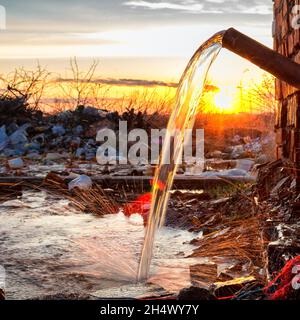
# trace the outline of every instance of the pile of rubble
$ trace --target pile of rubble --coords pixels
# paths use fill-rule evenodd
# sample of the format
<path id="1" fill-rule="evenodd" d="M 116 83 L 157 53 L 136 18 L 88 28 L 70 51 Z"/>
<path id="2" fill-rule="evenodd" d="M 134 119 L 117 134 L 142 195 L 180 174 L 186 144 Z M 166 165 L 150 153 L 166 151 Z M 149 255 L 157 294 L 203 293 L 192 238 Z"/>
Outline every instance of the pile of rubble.
<path id="1" fill-rule="evenodd" d="M 257 188 L 258 197 L 259 197 L 269 213 L 266 230 L 266 236 L 270 242 L 268 245 L 268 258 L 269 256 L 268 270 L 270 275 L 282 268 L 290 259 L 294 258 L 300 254 L 300 225 L 299 221 L 300 213 L 300 192 L 297 188 L 296 184 L 296 180 L 291 172 L 292 170 L 291 166 L 281 160 L 279 160 L 262 167 L 259 174 Z"/>
<path id="2" fill-rule="evenodd" d="M 213 286 L 207 283 L 208 278 L 214 284 L 216 280 L 222 288 L 222 296 L 234 299 L 299 299 L 299 291 L 294 288 L 295 283 L 300 265 L 300 225 L 299 221 L 300 209 L 300 193 L 296 186 L 296 181 L 291 173 L 292 169 L 288 163 L 280 160 L 262 165 L 258 169 L 258 179 L 256 184 L 244 191 L 240 190 L 233 196 L 216 200 L 203 198 L 201 202 L 195 198 L 190 200 L 188 206 L 184 209 L 182 203 L 188 203 L 177 198 L 171 199 L 172 204 L 168 210 L 167 224 L 174 227 L 178 226 L 183 227 L 195 232 L 200 232 L 200 236 L 193 242 L 197 247 L 194 252 L 193 256 L 207 257 L 213 249 L 221 252 L 212 252 L 212 256 L 216 257 L 228 254 L 227 265 L 222 270 L 223 280 L 219 280 L 220 273 L 215 270 L 216 266 L 212 263 L 196 266 L 191 271 L 193 282 L 193 287 L 183 290 L 179 296 L 183 300 L 190 297 L 212 300 L 220 296 Z M 253 257 L 249 259 L 250 265 L 245 262 L 241 263 L 243 254 L 251 257 L 251 252 L 256 252 L 258 261 Z M 250 248 L 255 243 L 256 239 L 260 239 L 261 249 Z M 251 232 L 246 231 L 254 223 L 258 223 Z M 247 244 L 246 251 L 240 250 L 243 242 Z M 255 237 L 250 241 L 246 240 L 250 235 Z M 220 262 L 217 269 L 220 270 Z M 254 279 L 248 279 L 254 275 Z M 235 259 L 230 259 L 236 255 Z M 236 251 L 233 255 L 232 250 Z"/>
<path id="3" fill-rule="evenodd" d="M 156 114 L 148 115 L 141 112 L 136 112 L 132 109 L 120 114 L 88 106 L 78 106 L 74 111 L 70 110 L 50 115 L 44 114 L 40 111 L 30 110 L 22 99 L 19 104 L 14 100 L 15 112 L 0 120 L 0 175 L 23 175 L 17 171 L 26 171 L 26 175 L 35 175 L 39 174 L 44 176 L 50 171 L 48 166 L 62 165 L 54 171 L 63 171 L 71 167 L 78 167 L 84 163 L 92 165 L 89 169 L 81 167 L 78 173 L 122 175 L 126 176 L 133 175 L 153 175 L 154 168 L 150 165 L 124 166 L 102 166 L 92 167 L 96 162 L 96 155 L 101 143 L 96 141 L 97 132 L 105 128 L 112 129 L 118 136 L 119 121 L 127 121 L 128 130 L 140 128 L 148 132 L 152 128 L 157 128 L 158 122 L 157 117 L 164 118 Z M 241 177 L 252 179 L 251 171 L 256 164 L 264 163 L 270 159 L 267 151 L 274 142 L 273 136 L 256 133 L 252 138 L 248 135 L 242 136 L 249 131 L 245 130 L 236 133 L 230 132 L 225 134 L 223 146 L 220 150 L 208 151 L 218 146 L 213 136 L 206 136 L 206 142 L 212 140 L 206 151 L 206 161 L 204 173 L 202 167 L 183 165 L 178 170 L 178 174 L 195 175 L 205 178 L 220 176 L 224 178 L 232 178 Z M 114 152 L 119 160 L 126 155 L 118 153 L 118 148 Z M 132 146 L 128 142 L 128 147 Z"/>
<path id="4" fill-rule="evenodd" d="M 247 136 L 234 135 L 230 136 L 225 131 L 224 136 L 225 134 L 222 145 L 218 146 L 221 148 L 213 151 L 208 152 L 206 155 L 207 158 L 214 158 L 226 160 L 235 159 L 248 159 L 246 158 L 255 159 L 260 163 L 264 163 L 270 160 L 270 152 L 276 149 L 272 147 L 275 146 L 275 136 L 273 133 L 269 133 L 265 134 L 261 133 L 251 136 L 247 135 Z M 211 146 L 208 148 L 211 149 Z"/>
<path id="5" fill-rule="evenodd" d="M 247 129 L 226 129 L 223 133 L 221 138 L 208 133 L 205 137 L 205 158 L 207 159 L 205 167 L 205 172 L 201 175 L 208 178 L 213 176 L 230 177 L 237 177 L 256 178 L 256 173 L 255 166 L 266 163 L 275 159 L 275 135 L 272 133 L 263 133 L 256 130 L 250 135 L 242 135 L 249 133 Z M 239 134 L 235 134 L 236 130 Z"/>
<path id="6" fill-rule="evenodd" d="M 66 153 L 71 154 L 78 158 L 89 160 L 93 159 L 96 154 L 96 141 L 95 141 L 97 130 L 106 127 L 112 128 L 118 125 L 118 122 L 121 117 L 116 113 L 112 113 L 91 107 L 86 107 L 80 106 L 74 111 L 67 111 L 49 116 L 45 115 L 40 119 L 33 119 L 31 122 L 21 123 L 13 118 L 10 124 L 2 124 L 0 131 L 0 155 L 6 157 L 25 156 L 32 159 L 38 158 L 42 155 L 46 155 L 46 159 L 51 160 L 55 160 L 66 157 Z"/>
<path id="7" fill-rule="evenodd" d="M 114 129 L 118 134 L 119 120 L 128 120 L 128 128 L 140 126 L 138 127 L 145 129 L 149 128 L 148 116 L 140 112 L 136 113 L 133 109 L 120 115 L 116 112 L 110 112 L 92 107 L 79 106 L 73 111 L 69 110 L 53 115 L 40 114 L 37 116 L 35 112 L 31 117 L 23 115 L 23 110 L 21 118 L 19 111 L 16 117 L 10 116 L 0 121 L 0 163 L 2 163 L 2 168 L 0 165 L 0 174 L 12 174 L 6 169 L 17 170 L 25 169 L 26 164 L 37 163 L 41 165 L 53 165 L 59 163 L 69 164 L 74 161 L 95 163 L 97 150 L 101 143 L 96 141 L 96 136 L 98 131 L 104 128 Z M 117 157 L 121 157 L 116 150 Z"/>

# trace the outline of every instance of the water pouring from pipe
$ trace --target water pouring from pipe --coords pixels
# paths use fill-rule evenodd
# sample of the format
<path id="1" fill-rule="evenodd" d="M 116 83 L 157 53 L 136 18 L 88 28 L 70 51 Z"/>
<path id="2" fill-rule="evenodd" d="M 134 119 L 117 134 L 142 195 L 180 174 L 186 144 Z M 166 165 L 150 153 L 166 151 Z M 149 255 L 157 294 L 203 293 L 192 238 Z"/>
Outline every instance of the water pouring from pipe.
<path id="1" fill-rule="evenodd" d="M 199 110 L 209 70 L 222 48 L 223 47 L 250 61 L 261 68 L 293 86 L 300 89 L 300 65 L 292 61 L 232 28 L 225 31 L 219 32 L 203 44 L 196 52 L 190 61 L 180 81 L 176 96 L 176 101 L 168 125 L 165 139 L 161 155 L 160 164 L 156 170 L 153 186 L 151 208 L 139 265 L 137 280 L 140 281 L 146 280 L 149 276 L 152 256 L 155 240 L 155 236 L 158 229 L 164 224 L 170 192 L 177 169 L 178 160 L 182 155 L 185 130 L 192 129 L 195 121 L 196 114 L 204 110 Z M 176 139 L 172 138 L 179 132 L 179 137 Z M 170 161 L 165 159 L 170 156 Z"/>
<path id="2" fill-rule="evenodd" d="M 177 163 L 182 154 L 183 147 L 184 133 L 187 129 L 192 129 L 194 125 L 196 115 L 199 111 L 199 106 L 205 86 L 208 72 L 212 64 L 222 47 L 222 38 L 224 33 L 220 32 L 203 44 L 197 51 L 190 61 L 181 79 L 176 96 L 176 100 L 174 109 L 170 118 L 161 155 L 160 164 L 156 171 L 153 184 L 151 208 L 138 272 L 138 281 L 146 280 L 149 276 L 152 255 L 156 231 L 164 224 L 170 190 L 178 167 Z M 178 132 L 180 136 L 176 136 Z"/>

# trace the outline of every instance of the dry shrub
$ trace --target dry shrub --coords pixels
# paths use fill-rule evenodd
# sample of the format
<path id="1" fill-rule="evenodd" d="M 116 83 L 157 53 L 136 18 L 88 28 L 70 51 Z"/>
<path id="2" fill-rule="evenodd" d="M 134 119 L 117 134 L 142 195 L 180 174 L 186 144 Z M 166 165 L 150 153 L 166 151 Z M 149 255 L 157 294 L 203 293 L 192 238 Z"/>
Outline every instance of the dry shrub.
<path id="1" fill-rule="evenodd" d="M 220 258 L 224 258 L 229 260 L 237 260 L 246 263 L 251 263 L 251 265 L 262 268 L 265 264 L 264 257 L 264 242 L 262 238 L 261 227 L 259 221 L 255 216 L 244 220 L 233 221 L 226 224 L 224 226 L 221 230 L 209 234 L 199 239 L 194 240 L 192 243 L 198 247 L 191 256 L 194 257 L 210 258 L 212 261 L 216 261 Z"/>
<path id="2" fill-rule="evenodd" d="M 195 285 L 206 288 L 209 288 L 209 285 L 217 281 L 218 275 L 217 269 L 217 265 L 215 264 L 198 264 L 200 265 L 196 265 L 190 266 L 190 272 L 191 276 L 192 284 Z"/>
<path id="3" fill-rule="evenodd" d="M 15 199 L 21 196 L 22 194 L 22 185 L 19 183 L 10 183 L 2 182 L 4 183 L 0 183 L 0 203 Z"/>
<path id="4" fill-rule="evenodd" d="M 75 188 L 70 192 L 64 179 L 57 175 L 53 173 L 49 173 L 45 179 L 41 188 L 47 192 L 63 198 L 69 200 L 71 204 L 79 210 L 83 212 L 88 212 L 100 216 L 107 214 L 114 214 L 118 212 L 119 208 L 116 202 L 100 185 L 94 184 L 92 188 L 88 190 L 82 190 Z"/>
<path id="5" fill-rule="evenodd" d="M 69 202 L 81 211 L 86 212 L 92 213 L 96 215 L 101 216 L 108 214 L 116 214 L 119 210 L 117 203 L 108 195 L 105 192 L 99 185 L 94 185 L 92 189 L 83 191 L 76 188 L 73 190 L 71 195 L 66 197 L 71 201 Z"/>

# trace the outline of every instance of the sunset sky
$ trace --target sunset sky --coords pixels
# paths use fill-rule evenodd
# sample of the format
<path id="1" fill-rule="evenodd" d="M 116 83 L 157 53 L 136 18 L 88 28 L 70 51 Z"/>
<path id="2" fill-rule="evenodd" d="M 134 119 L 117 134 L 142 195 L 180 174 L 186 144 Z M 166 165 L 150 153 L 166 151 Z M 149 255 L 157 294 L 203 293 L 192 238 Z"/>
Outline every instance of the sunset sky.
<path id="1" fill-rule="evenodd" d="M 267 45 L 272 46 L 271 26 L 272 22 L 272 0 L 250 0 L 246 1 L 230 0 L 134 0 L 70 0 L 66 1 L 58 0 L 0 0 L 0 4 L 7 9 L 7 30 L 1 32 L 0 71 L 5 73 L 17 65 L 31 66 L 39 59 L 55 72 L 66 72 L 67 59 L 72 56 L 83 58 L 99 57 L 100 63 L 99 74 L 106 78 L 122 78 L 173 81 L 177 81 L 189 59 L 200 44 L 216 32 L 230 27 L 234 27 Z M 242 76 L 249 79 L 258 75 L 257 69 L 230 53 L 222 53 L 213 72 L 213 76 L 223 83 L 237 81 Z M 82 64 L 87 64 L 88 59 L 83 59 Z M 249 69 L 246 77 L 244 69 Z"/>

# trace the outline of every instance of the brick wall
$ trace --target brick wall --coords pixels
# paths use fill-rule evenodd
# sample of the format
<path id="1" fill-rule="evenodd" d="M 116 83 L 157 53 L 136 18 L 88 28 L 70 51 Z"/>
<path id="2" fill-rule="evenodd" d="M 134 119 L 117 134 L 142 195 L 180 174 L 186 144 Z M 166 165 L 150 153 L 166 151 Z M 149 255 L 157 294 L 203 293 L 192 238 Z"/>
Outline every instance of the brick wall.
<path id="1" fill-rule="evenodd" d="M 277 152 L 278 158 L 283 158 L 289 161 L 294 168 L 293 172 L 297 177 L 298 186 L 300 189 L 300 103 L 300 91 L 293 87 L 279 80 L 276 80 L 276 98 L 278 101 L 278 109 L 276 122 L 277 142 Z M 295 13 L 292 12 L 295 5 L 300 5 L 300 0 L 274 0 L 274 23 L 273 27 L 274 49 L 275 50 L 300 64 L 300 29 L 293 29 L 292 22 L 295 17 Z"/>

